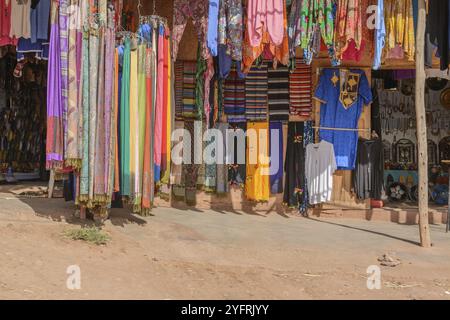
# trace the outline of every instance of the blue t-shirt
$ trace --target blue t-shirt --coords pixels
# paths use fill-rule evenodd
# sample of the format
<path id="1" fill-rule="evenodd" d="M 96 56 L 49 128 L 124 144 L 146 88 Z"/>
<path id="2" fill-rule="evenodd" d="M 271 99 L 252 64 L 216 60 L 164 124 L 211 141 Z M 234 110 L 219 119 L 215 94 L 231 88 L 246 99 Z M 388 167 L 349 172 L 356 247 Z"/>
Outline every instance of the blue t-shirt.
<path id="1" fill-rule="evenodd" d="M 362 70 L 324 69 L 321 74 L 314 98 L 321 102 L 320 115 L 320 127 L 357 129 L 359 120 L 364 106 L 372 103 L 372 93 L 365 72 Z M 320 139 L 330 142 L 334 145 L 337 166 L 339 170 L 353 170 L 355 166 L 358 137 L 358 131 L 321 130 L 320 131 Z"/>

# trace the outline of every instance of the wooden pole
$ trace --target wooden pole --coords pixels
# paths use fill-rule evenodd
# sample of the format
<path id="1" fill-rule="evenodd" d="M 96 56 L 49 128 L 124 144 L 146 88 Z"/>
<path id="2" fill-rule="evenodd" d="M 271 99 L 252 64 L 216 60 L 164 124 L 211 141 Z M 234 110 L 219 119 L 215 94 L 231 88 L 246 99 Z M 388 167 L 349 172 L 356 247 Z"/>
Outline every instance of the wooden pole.
<path id="1" fill-rule="evenodd" d="M 416 37 L 416 74 L 415 97 L 415 103 L 417 119 L 418 162 L 419 188 L 419 216 L 420 242 L 421 246 L 427 248 L 431 247 L 431 242 L 429 226 L 428 209 L 428 164 L 427 133 L 425 103 L 425 81 L 426 77 L 425 70 L 425 57 L 424 59 L 425 43 L 426 13 L 426 0 L 418 0 L 418 6 L 419 10 Z"/>

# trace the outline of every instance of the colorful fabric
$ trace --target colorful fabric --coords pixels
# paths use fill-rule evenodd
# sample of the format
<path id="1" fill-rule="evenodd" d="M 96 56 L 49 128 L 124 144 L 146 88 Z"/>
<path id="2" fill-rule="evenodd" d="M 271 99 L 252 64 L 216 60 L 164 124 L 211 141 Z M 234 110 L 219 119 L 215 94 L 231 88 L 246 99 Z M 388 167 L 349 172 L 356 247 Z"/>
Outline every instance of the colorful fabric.
<path id="1" fill-rule="evenodd" d="M 324 69 L 321 74 L 314 98 L 321 103 L 320 112 L 320 138 L 333 144 L 336 157 L 336 161 L 337 165 L 340 170 L 353 170 L 355 166 L 358 135 L 356 129 L 363 110 L 363 106 L 372 103 L 372 97 L 371 89 L 364 71 L 360 70 Z M 330 130 L 325 128 L 341 128 L 350 129 L 350 131 L 344 131 Z"/>
<path id="2" fill-rule="evenodd" d="M 310 1 L 302 1 L 301 13 L 300 32 L 301 30 L 300 42 L 300 46 L 304 51 L 304 57 L 309 65 L 313 57 L 319 53 L 320 47 L 320 40 L 322 39 L 327 47 L 329 55 L 331 58 L 334 65 L 338 64 L 335 54 L 334 45 L 334 29 L 333 0 L 312 0 Z"/>
<path id="3" fill-rule="evenodd" d="M 233 68 L 230 73 L 229 77 L 225 80 L 224 85 L 224 112 L 227 116 L 229 123 L 238 122 L 245 122 L 245 81 L 239 78 L 235 68 Z"/>
<path id="4" fill-rule="evenodd" d="M 220 3 L 218 30 L 218 45 L 224 45 L 226 49 L 226 54 L 233 60 L 238 61 L 242 60 L 243 25 L 243 9 L 241 0 L 221 0 Z"/>
<path id="5" fill-rule="evenodd" d="M 288 23 L 288 29 L 289 45 L 290 57 L 293 58 L 296 56 L 296 47 L 300 46 L 301 40 L 301 12 L 302 4 L 303 0 L 292 0 L 290 8 L 290 11 Z"/>
<path id="6" fill-rule="evenodd" d="M 208 0 L 175 0 L 174 3 L 173 26 L 173 32 L 172 36 L 173 44 L 173 60 L 176 61 L 177 59 L 179 44 L 183 35 L 188 19 L 192 18 L 193 23 L 197 33 L 203 59 L 207 59 L 210 54 L 207 45 L 207 37 L 208 17 L 209 5 Z"/>
<path id="7" fill-rule="evenodd" d="M 266 32 L 269 34 L 270 40 L 276 46 L 281 44 L 284 38 L 283 25 L 283 17 L 286 8 L 282 0 L 249 0 L 247 4 L 247 30 L 249 34 L 249 43 L 252 47 L 256 47 L 260 45 L 263 38 L 263 33 Z"/>
<path id="8" fill-rule="evenodd" d="M 385 0 L 384 5 L 384 9 L 386 28 L 386 40 L 384 51 L 384 55 L 386 59 L 397 59 L 402 58 L 403 53 L 409 61 L 414 61 L 415 57 L 415 38 L 412 0 Z"/>
<path id="9" fill-rule="evenodd" d="M 120 183 L 121 195 L 128 198 L 131 194 L 130 177 L 130 134 L 129 136 L 130 128 L 130 70 L 131 48 L 130 38 L 126 38 L 124 42 L 123 59 L 123 63 L 121 87 L 120 117 L 120 154 L 121 174 Z"/>
<path id="10" fill-rule="evenodd" d="M 247 122 L 247 137 L 246 160 L 246 173 L 245 192 L 247 199 L 255 201 L 268 201 L 270 195 L 269 176 L 270 178 L 269 161 L 269 137 L 268 132 L 269 126 L 267 122 Z"/>
<path id="11" fill-rule="evenodd" d="M 208 26 L 207 33 L 207 41 L 208 47 L 212 56 L 217 56 L 218 52 L 218 24 L 219 14 L 220 0 L 209 0 Z"/>
<path id="12" fill-rule="evenodd" d="M 182 119 L 183 115 L 183 77 L 184 65 L 182 61 L 177 61 L 174 66 L 175 70 L 174 90 L 175 92 L 175 119 L 178 120 Z"/>
<path id="13" fill-rule="evenodd" d="M 283 133 L 283 126 L 282 122 L 276 121 L 278 122 L 270 122 L 270 134 L 269 132 L 270 140 L 270 192 L 273 194 L 278 194 L 283 193 Z"/>
<path id="14" fill-rule="evenodd" d="M 58 16 L 58 6 L 56 2 L 52 5 L 51 24 L 51 33 L 50 56 L 51 58 L 48 64 L 47 93 L 47 121 L 46 168 L 49 170 L 62 167 L 64 158 L 64 136 L 63 113 L 63 107 L 61 99 L 61 63 L 60 59 L 61 55 L 59 37 Z"/>
<path id="15" fill-rule="evenodd" d="M 289 119 L 290 102 L 289 93 L 289 71 L 287 67 L 278 67 L 277 69 L 271 68 L 268 69 L 268 105 L 269 115 L 270 121 L 288 121 Z"/>
<path id="16" fill-rule="evenodd" d="M 251 121 L 263 121 L 267 119 L 268 101 L 268 67 L 266 62 L 258 66 L 256 65 L 252 67 L 247 75 L 245 82 L 245 110 L 246 120 Z"/>
<path id="17" fill-rule="evenodd" d="M 312 88 L 312 75 L 311 66 L 306 64 L 300 59 L 296 59 L 294 71 L 290 73 L 289 78 L 290 111 L 290 115 L 294 116 L 298 116 L 307 118 L 311 117 L 312 109 L 312 96 L 311 92 Z"/>
<path id="18" fill-rule="evenodd" d="M 195 98 L 196 76 L 196 62 L 187 62 L 187 61 L 183 63 L 183 95 L 182 99 L 183 103 L 183 109 L 182 114 L 183 118 L 194 118 L 195 112 Z"/>

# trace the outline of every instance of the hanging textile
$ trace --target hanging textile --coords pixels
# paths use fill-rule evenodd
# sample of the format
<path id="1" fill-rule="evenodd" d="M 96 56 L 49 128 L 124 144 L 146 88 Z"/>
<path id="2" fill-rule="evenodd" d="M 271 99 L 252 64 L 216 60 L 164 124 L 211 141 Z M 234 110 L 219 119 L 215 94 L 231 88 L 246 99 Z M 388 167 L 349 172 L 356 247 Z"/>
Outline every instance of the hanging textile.
<path id="1" fill-rule="evenodd" d="M 336 161 L 337 165 L 340 170 L 353 170 L 355 166 L 356 154 L 358 135 L 357 129 L 359 120 L 365 105 L 369 105 L 372 101 L 371 89 L 364 71 L 356 69 L 352 70 L 336 69 L 324 69 L 321 74 L 314 98 L 321 103 L 320 114 L 320 126 L 324 128 L 338 128 L 351 129 L 348 131 L 341 131 L 322 129 L 320 131 L 320 139 L 334 144 L 334 151 L 336 155 Z"/>
<path id="2" fill-rule="evenodd" d="M 381 139 L 368 140 L 360 138 L 358 141 L 356 168 L 353 174 L 353 183 L 357 198 L 362 200 L 369 199 L 373 199 L 377 200 L 381 199 L 384 176 L 383 178 L 383 168 L 384 164 L 383 157 L 383 145 Z"/>
<path id="3" fill-rule="evenodd" d="M 183 65 L 183 98 L 182 96 L 183 102 L 183 109 L 182 114 L 183 118 L 194 118 L 195 114 L 195 92 L 196 80 L 195 82 L 196 76 L 196 63 L 192 62 L 184 62 Z"/>
<path id="4" fill-rule="evenodd" d="M 363 6 L 363 1 L 349 0 L 338 1 L 337 9 L 335 27 L 336 27 L 335 34 L 335 41 L 336 55 L 341 60 L 344 53 L 353 41 L 354 46 L 354 50 L 361 50 L 364 42 L 363 35 L 363 16 L 366 12 L 367 6 Z M 368 27 L 365 24 L 364 27 Z"/>
<path id="5" fill-rule="evenodd" d="M 280 45 L 282 42 L 284 37 L 283 26 L 283 16 L 286 8 L 283 0 L 269 0 L 265 1 L 261 0 L 249 0 L 247 4 L 247 15 L 248 17 L 246 26 L 249 34 L 249 43 L 252 47 L 256 47 L 260 45 L 262 40 L 262 35 L 265 31 L 269 34 L 270 40 L 274 45 Z"/>
<path id="6" fill-rule="evenodd" d="M 334 14 L 333 16 L 334 5 L 333 0 L 311 0 L 302 2 L 300 27 L 301 31 L 300 42 L 300 47 L 303 49 L 305 61 L 309 64 L 312 62 L 312 58 L 319 53 L 321 40 L 325 43 L 326 46 L 333 65 L 338 65 L 340 61 L 336 58 L 334 46 Z"/>
<path id="7" fill-rule="evenodd" d="M 67 96 L 67 127 L 66 160 L 67 165 L 76 169 L 79 169 L 81 165 L 81 155 L 78 147 L 80 144 L 79 140 L 82 128 L 80 125 L 80 117 L 79 115 L 81 106 L 78 100 L 79 96 L 78 92 L 79 76 L 77 54 L 77 37 L 77 26 L 72 23 L 68 23 L 68 44 L 67 61 L 68 65 L 67 74 L 68 79 Z M 77 21 L 80 17 L 78 16 L 79 12 L 78 10 L 68 10 L 68 21 Z M 69 5 L 78 7 L 79 5 L 78 0 L 72 0 Z"/>
<path id="8" fill-rule="evenodd" d="M 198 36 L 198 40 L 201 48 L 201 55 L 203 59 L 208 59 L 210 54 L 207 45 L 207 37 L 208 13 L 209 9 L 208 0 L 174 0 L 173 29 L 173 60 L 176 61 L 177 59 L 179 44 L 183 35 L 188 19 L 191 17 Z"/>
<path id="9" fill-rule="evenodd" d="M 59 16 L 59 9 L 58 2 L 54 1 L 52 5 L 51 20 L 51 26 L 50 59 L 48 65 L 47 104 L 47 123 L 46 168 L 49 170 L 62 167 L 64 158 L 64 138 L 63 109 L 61 93 L 61 79 L 60 75 L 61 63 L 61 54 L 59 38 L 59 26 L 58 22 Z"/>
<path id="10" fill-rule="evenodd" d="M 230 123 L 241 122 L 245 122 L 245 108 L 246 104 L 245 97 L 245 81 L 239 78 L 238 74 L 235 68 L 233 67 L 228 78 L 224 82 L 223 100 L 224 102 L 224 112 L 227 116 L 228 122 Z"/>
<path id="11" fill-rule="evenodd" d="M 174 66 L 175 70 L 174 88 L 175 94 L 175 119 L 177 120 L 181 120 L 183 116 L 183 87 L 184 83 L 183 81 L 184 67 L 184 63 L 181 61 L 177 61 Z"/>
<path id="12" fill-rule="evenodd" d="M 270 168 L 270 192 L 273 194 L 278 194 L 283 193 L 283 151 L 284 147 L 283 140 L 283 126 L 282 122 L 276 121 L 278 122 L 270 122 L 270 157 L 271 161 Z M 278 139 L 276 139 L 276 135 L 278 135 Z"/>
<path id="13" fill-rule="evenodd" d="M 426 32 L 428 35 L 429 40 L 426 46 L 427 51 L 434 51 L 432 47 L 434 45 L 438 47 L 438 52 L 440 60 L 440 70 L 446 70 L 449 68 L 450 60 L 450 1 L 446 0 L 441 1 L 435 0 L 430 0 L 428 6 L 429 10 L 427 20 L 427 27 Z M 428 64 L 432 64 L 433 61 L 428 61 Z M 427 55 L 432 56 L 433 52 Z M 428 60 L 433 60 L 430 57 Z"/>
<path id="14" fill-rule="evenodd" d="M 409 61 L 414 61 L 415 57 L 415 37 L 413 15 L 413 9 L 412 0 L 385 0 L 384 9 L 386 28 L 386 44 L 384 50 L 384 55 L 385 59 L 402 59 L 406 57 Z"/>
<path id="15" fill-rule="evenodd" d="M 226 149 L 227 143 L 227 131 L 230 126 L 226 123 L 218 123 L 218 128 L 223 138 L 221 147 L 218 143 L 218 148 L 222 147 L 224 151 L 221 158 L 219 158 L 220 154 L 218 154 L 216 170 L 216 191 L 218 195 L 223 194 L 229 192 L 228 175 L 228 170 Z"/>
<path id="16" fill-rule="evenodd" d="M 245 82 L 245 112 L 246 120 L 251 121 L 262 121 L 267 119 L 268 101 L 268 68 L 267 63 L 263 63 L 260 65 L 253 65 L 246 77 Z"/>
<path id="17" fill-rule="evenodd" d="M 276 69 L 272 68 L 274 67 L 268 69 L 268 105 L 269 115 L 270 121 L 288 121 L 289 119 L 290 102 L 289 87 L 289 71 L 287 67 L 280 66 Z"/>
<path id="18" fill-rule="evenodd" d="M 269 171 L 269 139 L 268 132 L 269 126 L 267 122 L 248 122 L 247 127 L 246 172 L 245 192 L 247 199 L 255 201 L 268 201 L 270 192 L 269 181 L 270 172 Z"/>
<path id="19" fill-rule="evenodd" d="M 228 152 L 232 152 L 233 156 L 229 161 L 228 172 L 228 178 L 229 184 L 233 186 L 237 186 L 243 188 L 246 182 L 246 158 L 242 154 L 242 150 L 246 149 L 247 142 L 245 138 L 245 133 L 247 129 L 247 125 L 246 121 L 241 123 L 233 123 L 230 129 L 232 129 L 232 135 L 230 139 L 227 139 L 227 148 Z M 239 141 L 244 141 L 244 145 L 239 145 Z"/>
<path id="20" fill-rule="evenodd" d="M 12 16 L 11 15 L 11 9 L 12 1 L 0 1 L 0 11 L 2 14 L 2 18 L 0 21 L 0 47 L 8 45 L 13 45 L 13 46 L 17 45 L 17 43 L 18 39 L 14 36 L 12 37 L 10 36 Z M 56 25 L 54 21 L 52 25 Z"/>
<path id="21" fill-rule="evenodd" d="M 304 133 L 304 122 L 290 122 L 288 125 L 288 135 L 287 142 L 286 161 L 284 166 L 285 176 L 286 176 L 283 201 L 288 207 L 297 208 L 302 204 L 304 200 L 303 195 L 305 191 L 305 156 Z"/>
<path id="22" fill-rule="evenodd" d="M 218 44 L 225 53 L 228 60 L 241 61 L 242 59 L 243 24 L 243 13 L 242 0 L 221 0 L 220 2 L 218 26 Z"/>
<path id="23" fill-rule="evenodd" d="M 295 59 L 295 67 L 293 71 L 289 75 L 289 86 L 290 108 L 290 115 L 294 116 L 298 116 L 307 118 L 311 118 L 312 108 L 312 96 L 311 92 L 312 88 L 312 72 L 311 67 L 305 63 L 300 59 Z"/>
<path id="24" fill-rule="evenodd" d="M 121 195 L 127 197 L 131 196 L 130 187 L 130 134 L 129 136 L 130 128 L 130 70 L 131 48 L 131 41 L 128 37 L 124 42 L 123 57 L 123 64 L 121 80 L 121 91 L 120 114 L 120 140 L 121 174 L 120 183 Z"/>
<path id="25" fill-rule="evenodd" d="M 300 46 L 301 40 L 301 14 L 302 4 L 303 0 L 291 0 L 290 12 L 288 22 L 288 27 L 289 47 L 290 57 L 295 59 L 296 53 L 296 47 Z"/>
<path id="26" fill-rule="evenodd" d="M 184 179 L 183 183 L 185 190 L 185 200 L 188 205 L 196 205 L 196 194 L 198 177 L 200 166 L 194 162 L 195 156 L 193 145 L 186 150 L 190 150 L 190 159 L 189 157 L 191 163 L 187 163 L 183 164 L 182 180 Z M 189 133 L 192 140 L 192 145 L 195 140 L 194 123 L 193 121 L 184 121 L 185 128 Z"/>
<path id="27" fill-rule="evenodd" d="M 382 54 L 384 49 L 385 43 L 386 31 L 386 27 L 384 17 L 384 0 L 378 0 L 377 4 L 376 19 L 376 23 L 374 37 L 374 53 L 373 70 L 377 70 L 381 68 L 382 58 Z"/>

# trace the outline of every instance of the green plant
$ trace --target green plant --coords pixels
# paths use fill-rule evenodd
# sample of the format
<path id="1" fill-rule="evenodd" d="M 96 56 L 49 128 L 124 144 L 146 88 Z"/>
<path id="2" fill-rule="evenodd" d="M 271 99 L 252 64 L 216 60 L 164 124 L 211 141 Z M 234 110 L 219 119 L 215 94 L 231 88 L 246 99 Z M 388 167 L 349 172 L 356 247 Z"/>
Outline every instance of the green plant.
<path id="1" fill-rule="evenodd" d="M 83 227 L 79 229 L 72 229 L 64 231 L 64 235 L 68 238 L 72 240 L 78 240 L 85 241 L 97 245 L 106 245 L 110 238 L 107 234 L 100 229 L 96 227 Z"/>

